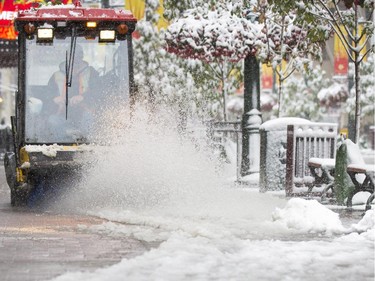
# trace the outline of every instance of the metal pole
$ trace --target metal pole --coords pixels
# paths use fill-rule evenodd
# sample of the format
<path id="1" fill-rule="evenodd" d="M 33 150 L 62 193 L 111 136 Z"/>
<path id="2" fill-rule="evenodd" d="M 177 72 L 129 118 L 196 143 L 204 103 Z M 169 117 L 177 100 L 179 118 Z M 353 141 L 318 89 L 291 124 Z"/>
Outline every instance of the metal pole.
<path id="1" fill-rule="evenodd" d="M 242 120 L 242 150 L 241 173 L 242 176 L 249 174 L 250 164 L 249 155 L 250 151 L 249 142 L 249 137 L 248 122 L 251 110 L 256 109 L 260 112 L 260 76 L 259 63 L 254 55 L 250 55 L 245 58 L 244 63 L 244 112 Z"/>
<path id="2" fill-rule="evenodd" d="M 102 8 L 109 8 L 109 0 L 101 0 L 102 6 Z"/>

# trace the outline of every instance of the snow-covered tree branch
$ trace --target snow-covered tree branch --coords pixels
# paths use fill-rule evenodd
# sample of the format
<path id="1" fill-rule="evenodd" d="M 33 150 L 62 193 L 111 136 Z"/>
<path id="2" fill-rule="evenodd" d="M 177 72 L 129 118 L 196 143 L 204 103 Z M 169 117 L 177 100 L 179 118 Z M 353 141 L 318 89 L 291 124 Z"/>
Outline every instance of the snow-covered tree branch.
<path id="1" fill-rule="evenodd" d="M 306 0 L 294 1 L 289 0 L 285 1 L 277 0 L 273 0 L 274 4 L 290 7 L 299 11 L 299 21 L 311 24 L 310 36 L 319 39 L 323 34 L 319 32 L 329 27 L 328 33 L 335 32 L 342 43 L 347 53 L 349 58 L 354 64 L 355 92 L 355 98 L 356 102 L 355 111 L 355 133 L 353 138 L 356 143 L 359 139 L 359 135 L 361 112 L 360 102 L 361 98 L 360 75 L 359 71 L 361 63 L 368 54 L 373 51 L 374 46 L 369 46 L 369 38 L 374 34 L 374 23 L 372 19 L 374 11 L 374 0 L 347 0 L 343 1 L 337 0 L 330 1 L 324 0 L 310 1 Z M 324 24 L 326 27 L 321 28 Z"/>

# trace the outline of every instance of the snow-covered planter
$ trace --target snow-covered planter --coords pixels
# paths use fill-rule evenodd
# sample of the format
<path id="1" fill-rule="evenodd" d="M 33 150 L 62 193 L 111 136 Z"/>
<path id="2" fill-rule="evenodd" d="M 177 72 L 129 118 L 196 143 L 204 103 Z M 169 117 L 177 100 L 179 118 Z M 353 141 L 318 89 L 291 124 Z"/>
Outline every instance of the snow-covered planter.
<path id="1" fill-rule="evenodd" d="M 167 30 L 165 37 L 168 51 L 184 58 L 193 58 L 208 62 L 227 59 L 229 61 L 236 62 L 244 58 L 250 54 L 255 54 L 264 40 L 265 42 L 265 37 L 261 32 L 261 26 L 253 24 L 249 21 L 232 14 L 229 10 L 220 8 L 210 11 L 207 6 L 201 9 L 187 10 L 183 17 L 170 25 Z"/>
<path id="2" fill-rule="evenodd" d="M 182 17 L 170 25 L 166 31 L 165 36 L 166 48 L 168 52 L 173 53 L 183 58 L 197 59 L 206 63 L 207 68 L 211 77 L 219 83 L 220 87 L 214 90 L 213 96 L 221 97 L 217 99 L 223 112 L 223 120 L 227 122 L 227 99 L 230 92 L 231 80 L 237 68 L 237 62 L 251 54 L 255 55 L 263 43 L 261 39 L 264 34 L 262 34 L 260 25 L 254 24 L 244 18 L 237 16 L 233 11 L 234 7 L 230 4 L 222 3 L 211 7 L 208 3 L 198 8 L 185 11 Z"/>

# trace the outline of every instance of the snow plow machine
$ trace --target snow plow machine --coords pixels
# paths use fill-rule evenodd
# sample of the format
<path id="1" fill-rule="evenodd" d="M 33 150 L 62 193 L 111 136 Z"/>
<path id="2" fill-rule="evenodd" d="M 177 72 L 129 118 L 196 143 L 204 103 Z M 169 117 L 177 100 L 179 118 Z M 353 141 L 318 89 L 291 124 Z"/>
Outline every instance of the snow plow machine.
<path id="1" fill-rule="evenodd" d="M 15 103 L 15 116 L 11 116 L 12 150 L 5 153 L 4 162 L 6 177 L 11 193 L 11 205 L 16 206 L 27 204 L 32 191 L 51 178 L 63 181 L 82 168 L 82 155 L 92 153 L 93 134 L 98 121 L 98 112 L 106 104 L 118 104 L 120 99 L 128 104 L 132 104 L 134 93 L 132 49 L 132 34 L 136 25 L 136 20 L 130 12 L 122 9 L 83 8 L 78 0 L 75 4 L 47 6 L 20 11 L 14 22 L 18 35 L 18 86 Z"/>

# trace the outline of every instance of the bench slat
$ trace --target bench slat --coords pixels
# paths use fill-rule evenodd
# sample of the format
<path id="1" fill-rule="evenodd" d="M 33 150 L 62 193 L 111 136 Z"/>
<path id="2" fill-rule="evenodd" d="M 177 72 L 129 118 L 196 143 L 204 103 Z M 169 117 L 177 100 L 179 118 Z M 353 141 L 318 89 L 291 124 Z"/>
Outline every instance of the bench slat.
<path id="1" fill-rule="evenodd" d="M 355 164 L 350 164 L 349 166 L 348 164 L 347 171 L 351 172 L 364 173 L 366 173 L 375 172 L 375 165 L 371 165 Z"/>

